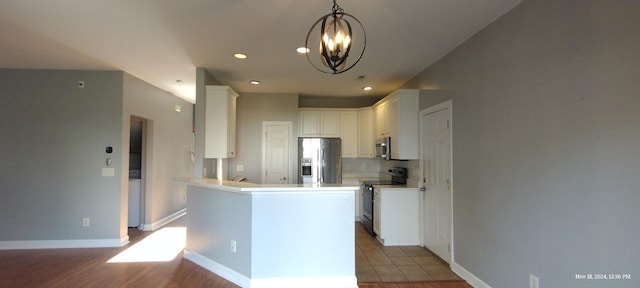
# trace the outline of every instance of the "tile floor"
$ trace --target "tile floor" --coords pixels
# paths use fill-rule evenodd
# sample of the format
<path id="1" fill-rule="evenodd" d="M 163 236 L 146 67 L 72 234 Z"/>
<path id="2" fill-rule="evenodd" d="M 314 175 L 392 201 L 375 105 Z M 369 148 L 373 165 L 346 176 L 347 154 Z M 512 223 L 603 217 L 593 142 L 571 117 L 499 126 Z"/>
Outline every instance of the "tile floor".
<path id="1" fill-rule="evenodd" d="M 356 261 L 356 275 L 359 282 L 388 282 L 419 281 L 442 280 L 460 280 L 461 278 L 451 271 L 448 264 L 423 247 L 415 246 L 383 246 L 373 237 L 369 234 L 360 223 L 356 222 L 356 247 L 355 251 Z"/>

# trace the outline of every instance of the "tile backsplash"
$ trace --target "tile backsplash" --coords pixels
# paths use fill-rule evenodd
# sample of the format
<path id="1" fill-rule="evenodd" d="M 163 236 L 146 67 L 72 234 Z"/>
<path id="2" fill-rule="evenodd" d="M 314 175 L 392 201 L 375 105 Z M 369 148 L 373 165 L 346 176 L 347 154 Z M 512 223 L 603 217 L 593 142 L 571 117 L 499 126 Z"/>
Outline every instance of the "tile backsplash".
<path id="1" fill-rule="evenodd" d="M 380 165 L 380 160 L 376 158 L 371 159 L 363 158 L 359 158 L 355 159 L 351 158 L 342 158 L 342 168 L 343 176 L 348 175 L 354 177 L 364 177 L 375 178 L 379 177 Z"/>
<path id="2" fill-rule="evenodd" d="M 348 158 L 344 158 L 342 162 L 343 168 L 343 176 L 348 175 L 352 177 L 368 177 L 386 179 L 390 178 L 388 171 L 392 167 L 402 167 L 407 168 L 409 173 L 408 178 L 408 184 L 412 186 L 417 186 L 422 177 L 422 173 L 420 167 L 420 161 L 418 160 L 399 161 L 393 160 L 387 161 L 376 158 L 370 159 L 359 158 L 355 159 Z"/>

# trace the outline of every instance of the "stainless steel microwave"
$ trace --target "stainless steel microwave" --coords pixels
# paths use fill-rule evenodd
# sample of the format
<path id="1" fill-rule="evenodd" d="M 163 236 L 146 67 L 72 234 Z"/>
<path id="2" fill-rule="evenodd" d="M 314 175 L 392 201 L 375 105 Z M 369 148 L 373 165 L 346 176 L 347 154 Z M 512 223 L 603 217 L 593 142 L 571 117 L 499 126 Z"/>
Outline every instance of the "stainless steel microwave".
<path id="1" fill-rule="evenodd" d="M 376 141 L 376 157 L 381 158 L 385 160 L 391 160 L 391 156 L 390 143 L 391 142 L 390 137 L 383 137 L 381 138 L 377 138 Z"/>

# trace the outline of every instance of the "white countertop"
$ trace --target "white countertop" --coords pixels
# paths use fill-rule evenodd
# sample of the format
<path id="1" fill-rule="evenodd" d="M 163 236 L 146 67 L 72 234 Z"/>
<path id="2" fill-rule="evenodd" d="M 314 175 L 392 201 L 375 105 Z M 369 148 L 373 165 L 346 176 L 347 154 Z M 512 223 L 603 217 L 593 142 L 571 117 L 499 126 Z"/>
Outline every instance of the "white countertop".
<path id="1" fill-rule="evenodd" d="M 354 190 L 359 190 L 361 187 L 347 184 L 259 184 L 244 182 L 238 182 L 206 178 L 189 177 L 177 179 L 177 181 L 184 182 L 189 185 L 232 192 L 250 194 L 271 194 L 294 193 L 307 193 L 348 192 L 353 193 Z"/>

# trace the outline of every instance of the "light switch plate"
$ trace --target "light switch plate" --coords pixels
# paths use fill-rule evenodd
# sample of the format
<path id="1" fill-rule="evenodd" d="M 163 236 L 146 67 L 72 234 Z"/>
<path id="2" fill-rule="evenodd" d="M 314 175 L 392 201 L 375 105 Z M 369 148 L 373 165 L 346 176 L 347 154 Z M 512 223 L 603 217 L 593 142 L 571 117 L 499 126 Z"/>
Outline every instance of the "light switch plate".
<path id="1" fill-rule="evenodd" d="M 242 172 L 244 170 L 244 166 L 242 164 L 238 164 L 236 167 L 236 171 L 238 172 Z"/>
<path id="2" fill-rule="evenodd" d="M 102 168 L 102 176 L 105 177 L 111 177 L 115 175 L 115 169 L 113 168 Z"/>
<path id="3" fill-rule="evenodd" d="M 530 288 L 539 288 L 539 278 L 536 276 L 532 274 L 530 274 Z"/>

